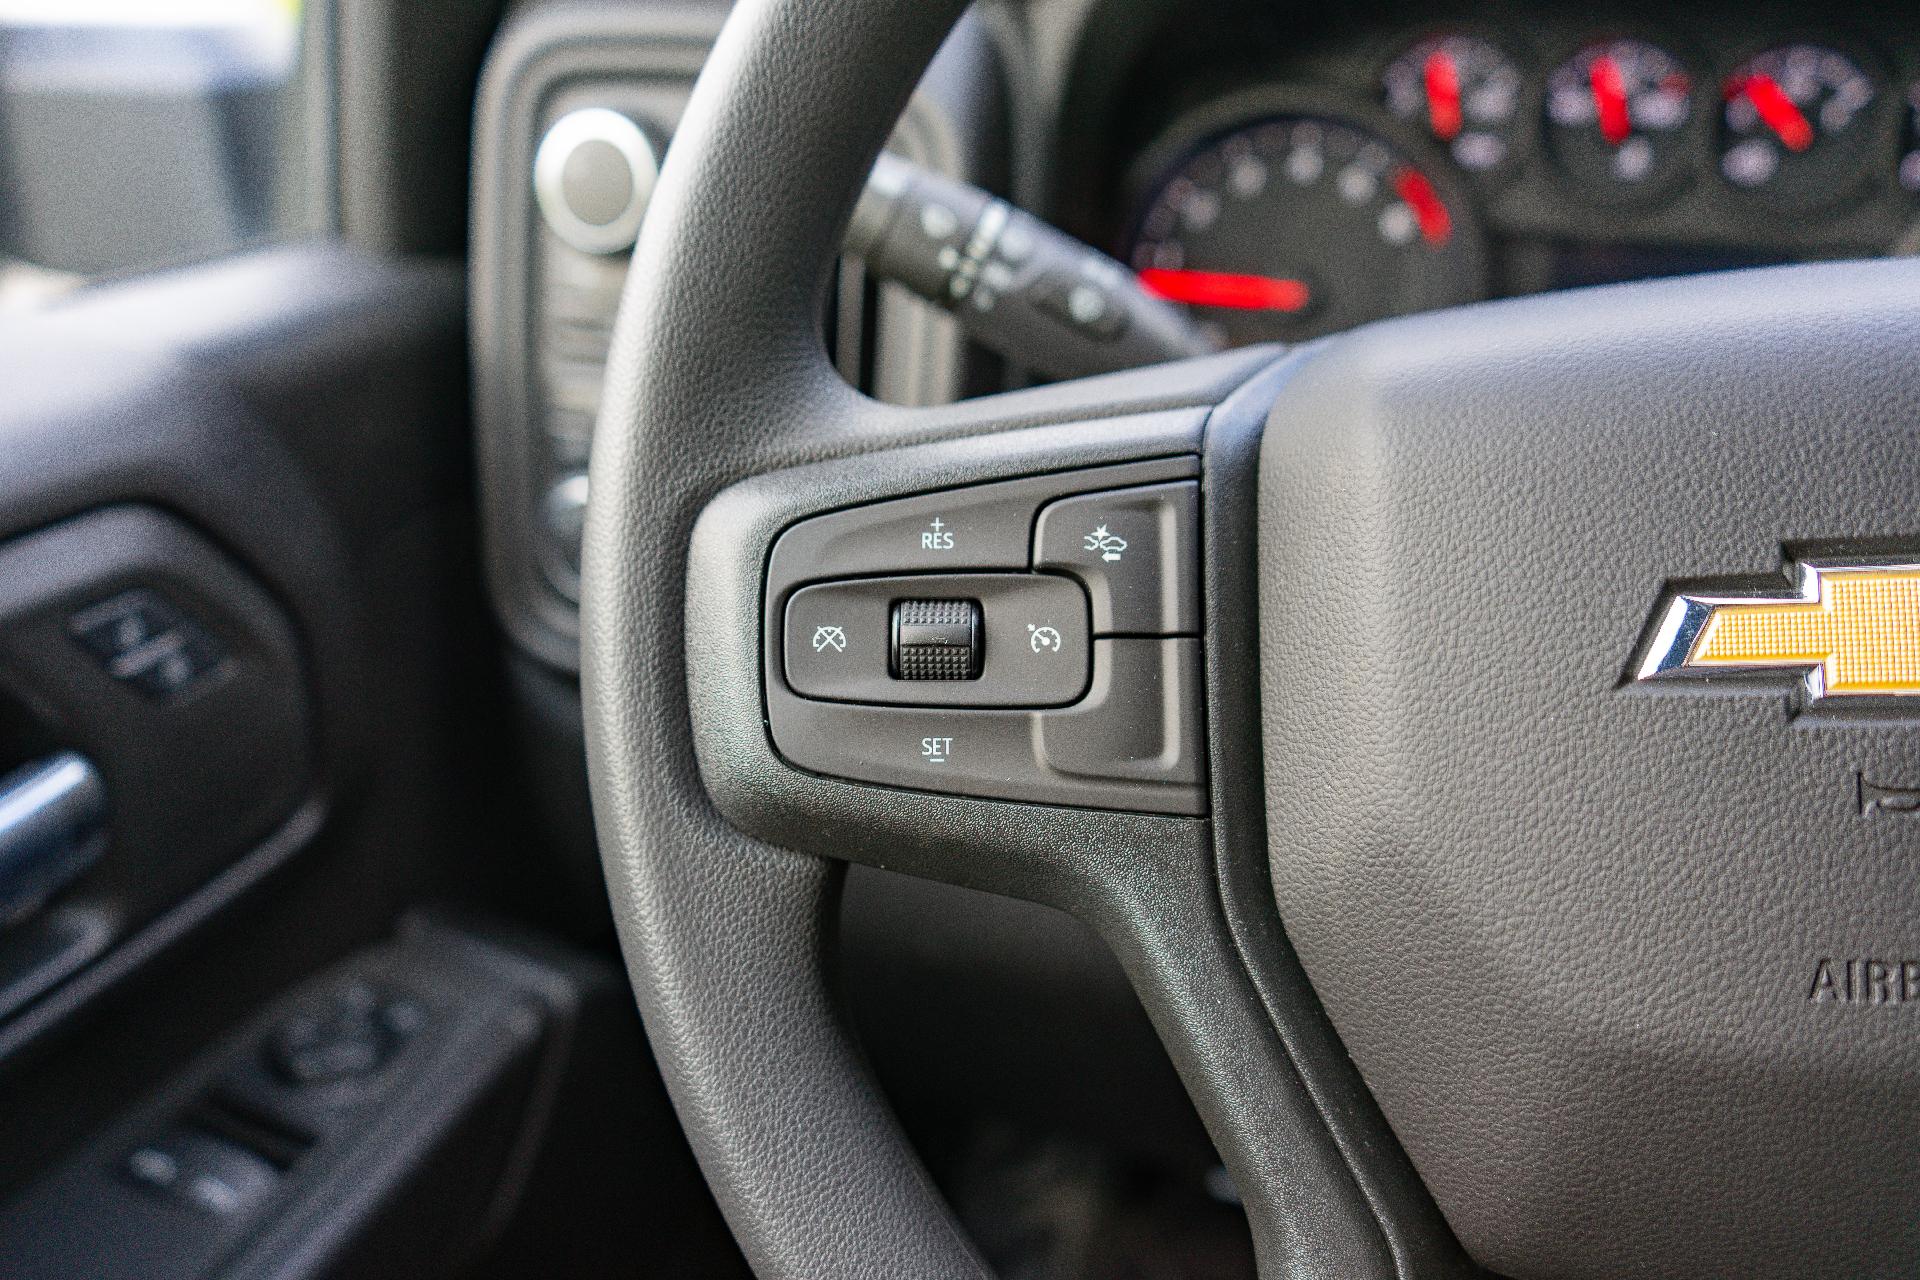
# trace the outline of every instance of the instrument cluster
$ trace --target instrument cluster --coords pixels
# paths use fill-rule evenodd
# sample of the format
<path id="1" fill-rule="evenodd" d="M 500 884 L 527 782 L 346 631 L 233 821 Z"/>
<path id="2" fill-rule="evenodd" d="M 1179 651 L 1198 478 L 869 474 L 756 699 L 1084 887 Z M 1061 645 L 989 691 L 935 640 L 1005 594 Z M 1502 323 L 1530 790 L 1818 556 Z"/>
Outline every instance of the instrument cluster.
<path id="1" fill-rule="evenodd" d="M 1567 16 L 1564 32 L 1440 25 L 1380 33 L 1363 48 L 1317 51 L 1280 79 L 1243 75 L 1169 108 L 1127 171 L 1114 240 L 1154 293 L 1188 306 L 1225 342 L 1299 341 L 1370 320 L 1488 297 L 1729 266 L 1913 251 L 1920 238 L 1920 70 L 1900 71 L 1904 57 L 1851 39 L 1811 32 L 1775 39 L 1670 39 L 1633 28 L 1583 31 Z"/>

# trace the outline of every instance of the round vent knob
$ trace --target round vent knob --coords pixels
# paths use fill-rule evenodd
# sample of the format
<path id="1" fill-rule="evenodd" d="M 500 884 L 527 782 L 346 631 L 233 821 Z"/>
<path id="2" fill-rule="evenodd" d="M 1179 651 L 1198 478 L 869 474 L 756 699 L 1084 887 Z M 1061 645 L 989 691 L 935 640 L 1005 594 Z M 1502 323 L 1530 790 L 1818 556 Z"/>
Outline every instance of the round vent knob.
<path id="1" fill-rule="evenodd" d="M 656 180 L 659 165 L 653 148 L 642 129 L 626 116 L 605 108 L 584 108 L 567 113 L 550 127 L 536 152 L 533 189 L 547 226 L 564 242 L 583 253 L 615 254 L 633 245 Z"/>

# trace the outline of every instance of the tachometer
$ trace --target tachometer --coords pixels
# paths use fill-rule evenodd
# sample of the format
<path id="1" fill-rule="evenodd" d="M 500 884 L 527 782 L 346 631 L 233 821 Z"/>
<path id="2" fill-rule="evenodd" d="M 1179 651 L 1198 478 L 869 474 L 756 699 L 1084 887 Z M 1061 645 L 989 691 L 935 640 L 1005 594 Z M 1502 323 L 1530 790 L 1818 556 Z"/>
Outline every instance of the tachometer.
<path id="1" fill-rule="evenodd" d="M 1149 291 L 1192 308 L 1203 324 L 1228 344 L 1297 340 L 1351 327 L 1378 318 L 1451 305 L 1479 297 L 1484 286 L 1484 249 L 1463 198 L 1375 133 L 1355 124 L 1318 115 L 1291 114 L 1270 117 L 1212 137 L 1164 175 L 1147 198 L 1130 258 Z"/>
<path id="2" fill-rule="evenodd" d="M 1462 169 L 1478 174 L 1494 173 L 1507 164 L 1513 153 L 1512 133 L 1519 111 L 1521 75 L 1511 60 L 1491 41 L 1468 34 L 1443 34 L 1424 39 L 1406 50 L 1385 69 L 1382 80 L 1387 106 L 1396 116 L 1427 131 Z"/>
<path id="3" fill-rule="evenodd" d="M 1620 200 L 1650 195 L 1664 189 L 1684 164 L 1686 127 L 1693 112 L 1693 82 L 1676 57 L 1657 47 L 1631 38 L 1590 43 L 1548 76 L 1546 103 L 1548 143 L 1562 167 L 1584 190 L 1598 198 Z"/>
<path id="4" fill-rule="evenodd" d="M 1875 83 L 1852 58 L 1837 50 L 1813 44 L 1795 44 L 1763 52 L 1735 69 L 1724 85 L 1722 173 L 1735 186 L 1761 193 L 1771 202 L 1788 208 L 1809 209 L 1832 203 L 1856 187 L 1865 175 L 1872 147 L 1869 111 L 1877 96 Z"/>

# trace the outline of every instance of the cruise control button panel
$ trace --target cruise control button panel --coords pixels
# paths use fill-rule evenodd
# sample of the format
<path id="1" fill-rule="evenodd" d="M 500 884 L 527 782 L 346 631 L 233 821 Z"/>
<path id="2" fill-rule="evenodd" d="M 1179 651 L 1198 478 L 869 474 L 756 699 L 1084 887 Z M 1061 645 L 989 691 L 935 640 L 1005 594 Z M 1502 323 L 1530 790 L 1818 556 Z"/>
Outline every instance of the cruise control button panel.
<path id="1" fill-rule="evenodd" d="M 1029 802 L 1195 815 L 1206 813 L 1199 606 L 1197 458 L 1176 457 L 1003 481 L 886 501 L 803 520 L 779 536 L 768 562 L 764 633 L 768 723 L 775 747 L 791 764 L 827 775 L 899 787 Z"/>

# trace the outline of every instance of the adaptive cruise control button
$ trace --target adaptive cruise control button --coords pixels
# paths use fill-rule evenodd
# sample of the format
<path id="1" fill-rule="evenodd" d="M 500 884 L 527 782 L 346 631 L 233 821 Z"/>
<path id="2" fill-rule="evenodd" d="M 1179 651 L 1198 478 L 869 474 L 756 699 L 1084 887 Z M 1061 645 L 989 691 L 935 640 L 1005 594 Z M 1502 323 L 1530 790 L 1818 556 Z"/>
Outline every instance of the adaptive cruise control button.
<path id="1" fill-rule="evenodd" d="M 1070 573 L 1085 583 L 1091 598 L 1095 634 L 1152 635 L 1195 634 L 1199 631 L 1198 571 L 1198 482 L 1186 481 L 1080 495 L 1055 501 L 1041 511 L 1035 538 L 1035 568 Z"/>

